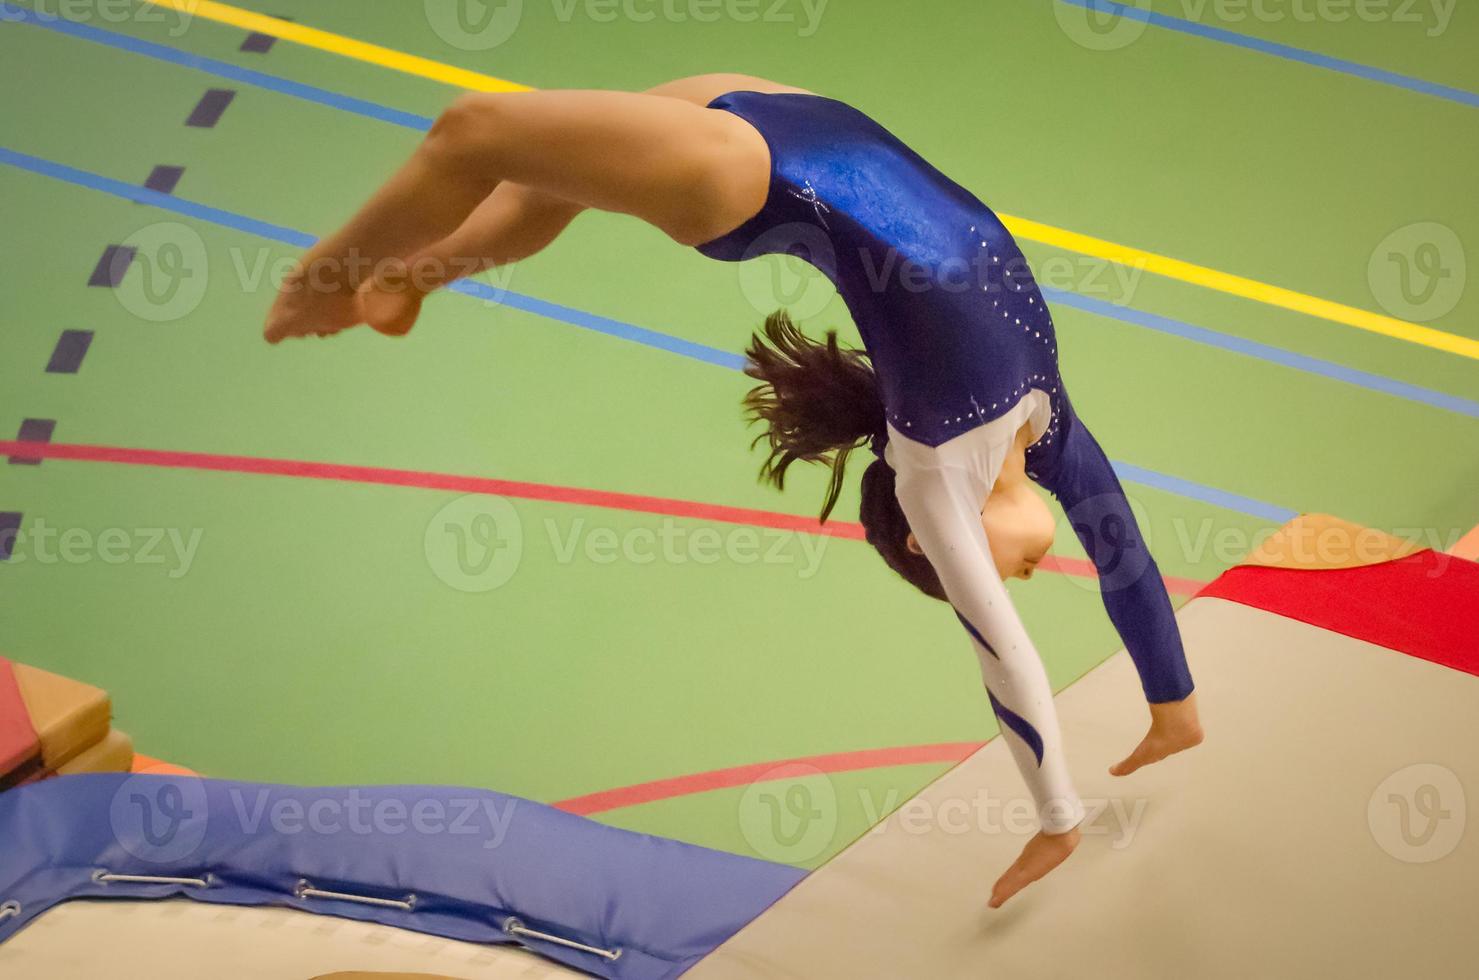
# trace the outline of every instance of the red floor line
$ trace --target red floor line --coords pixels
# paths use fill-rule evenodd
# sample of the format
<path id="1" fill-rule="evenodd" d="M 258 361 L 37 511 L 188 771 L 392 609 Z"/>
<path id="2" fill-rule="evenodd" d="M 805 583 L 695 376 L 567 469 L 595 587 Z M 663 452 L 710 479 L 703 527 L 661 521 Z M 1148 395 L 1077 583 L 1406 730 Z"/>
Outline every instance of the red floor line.
<path id="1" fill-rule="evenodd" d="M 0 440 L 0 455 L 9 455 L 205 471 L 268 475 L 505 496 L 509 497 L 658 514 L 862 539 L 862 526 L 840 522 L 821 527 L 815 518 L 675 499 L 501 479 L 389 468 L 203 453 L 72 444 L 45 444 Z"/>
<path id="2" fill-rule="evenodd" d="M 483 494 L 646 513 L 863 540 L 863 528 L 856 522 L 832 521 L 823 527 L 813 517 L 643 495 L 492 478 L 378 467 L 191 452 L 73 444 L 0 440 L 0 456 L 21 455 L 28 457 L 217 472 L 255 474 Z M 1083 577 L 1095 577 L 1095 570 L 1088 560 L 1050 556 L 1039 565 L 1042 570 Z M 1208 583 L 1169 575 L 1164 580 L 1170 592 L 1192 596 Z"/>
<path id="3" fill-rule="evenodd" d="M 786 760 L 752 764 L 648 782 L 594 793 L 548 804 L 571 813 L 587 816 L 611 810 L 715 790 L 791 778 L 816 770 L 826 774 L 918 764 L 957 764 L 987 743 L 981 742 L 963 742 L 900 747 L 829 754 Z M 200 776 L 192 770 L 136 754 L 132 772 L 171 775 Z"/>
<path id="4" fill-rule="evenodd" d="M 956 764 L 986 744 L 977 741 L 909 746 L 829 754 L 746 765 L 631 785 L 556 802 L 551 805 L 568 812 L 586 816 L 611 810 L 670 799 L 677 797 L 778 779 L 790 779 L 814 770 L 827 774 L 919 764 Z"/>

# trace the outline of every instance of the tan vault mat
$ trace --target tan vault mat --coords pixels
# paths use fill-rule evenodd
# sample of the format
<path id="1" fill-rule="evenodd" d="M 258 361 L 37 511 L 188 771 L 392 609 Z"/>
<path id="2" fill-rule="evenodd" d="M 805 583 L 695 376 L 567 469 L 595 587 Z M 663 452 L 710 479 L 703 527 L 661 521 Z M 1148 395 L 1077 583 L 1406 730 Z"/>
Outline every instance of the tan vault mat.
<path id="1" fill-rule="evenodd" d="M 0 946 L 0 976 L 28 980 L 91 980 L 302 980 L 342 971 L 387 971 L 436 975 L 466 980 L 550 980 L 584 976 L 516 947 L 488 946 L 444 939 L 377 924 L 311 914 L 289 909 L 227 906 L 178 899 L 165 901 L 81 900 L 57 905 Z"/>
<path id="2" fill-rule="evenodd" d="M 1479 976 L 1479 826 L 1465 832 L 1464 789 L 1479 791 L 1479 678 L 1219 598 L 1190 601 L 1179 614 L 1208 735 L 1204 745 L 1120 780 L 1104 771 L 1137 744 L 1149 720 L 1133 665 L 1123 650 L 1067 689 L 1056 699 L 1078 788 L 1085 800 L 1119 801 L 1094 818 L 1068 863 L 994 912 L 984 907 L 993 880 L 1018 854 L 1026 835 L 977 831 L 984 808 L 961 813 L 985 786 L 994 798 L 1022 798 L 1021 783 L 1002 740 L 996 738 L 810 877 L 687 974 L 693 980 L 748 978 L 950 980 L 954 978 L 1037 978 L 1456 977 Z M 1137 800 L 1146 803 L 1138 827 L 1132 818 Z"/>
<path id="3" fill-rule="evenodd" d="M 111 709 L 110 697 L 97 687 L 24 664 L 13 662 L 16 680 L 41 744 L 44 767 L 53 770 L 64 765 L 86 749 L 104 740 L 109 732 Z"/>
<path id="4" fill-rule="evenodd" d="M 103 740 L 82 751 L 56 770 L 58 775 L 69 775 L 89 773 L 120 772 L 130 772 L 134 756 L 133 740 L 126 733 L 112 728 Z"/>
<path id="5" fill-rule="evenodd" d="M 1401 559 L 1422 550 L 1424 545 L 1324 514 L 1312 513 L 1301 515 L 1285 524 L 1256 548 L 1240 564 L 1307 570 L 1354 568 Z"/>

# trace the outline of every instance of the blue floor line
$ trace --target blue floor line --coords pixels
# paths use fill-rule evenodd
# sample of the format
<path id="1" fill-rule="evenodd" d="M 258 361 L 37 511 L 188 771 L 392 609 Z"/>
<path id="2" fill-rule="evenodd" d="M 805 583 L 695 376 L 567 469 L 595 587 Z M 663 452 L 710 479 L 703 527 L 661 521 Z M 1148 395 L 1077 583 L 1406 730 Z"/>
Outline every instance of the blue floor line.
<path id="1" fill-rule="evenodd" d="M 1426 95 L 1440 98 L 1471 107 L 1479 107 L 1479 95 L 1465 90 L 1259 38 L 1181 18 L 1108 0 L 1054 0 L 1103 14 L 1109 13 L 1131 20 L 1228 45 L 1234 46 Z"/>
<path id="2" fill-rule="evenodd" d="M 316 240 L 308 234 L 178 198 L 26 154 L 0 146 L 0 163 L 41 175 L 283 243 L 306 248 Z M 576 309 L 466 279 L 450 288 L 457 292 L 733 370 L 743 369 L 744 356 Z M 1114 465 L 1123 478 L 1193 499 L 1257 516 L 1282 521 L 1294 511 L 1117 461 Z"/>
<path id="3" fill-rule="evenodd" d="M 1046 289 L 1042 291 L 1059 303 L 1129 324 L 1168 333 L 1230 351 L 1468 416 L 1479 417 L 1479 402 L 1451 395 L 1319 359 L 1068 292 Z M 9 18 L 76 37 L 263 88 L 344 111 L 424 132 L 431 126 L 432 119 L 306 85 L 100 29 L 52 17 L 0 2 L 0 21 Z M 540 314 L 547 307 L 555 318 L 571 322 L 574 316 L 586 318 L 580 325 L 619 337 L 643 329 L 628 324 L 624 325 L 552 303 L 504 293 L 508 305 Z M 661 333 L 649 332 L 652 345 L 671 350 Z M 742 363 L 732 357 L 715 359 L 707 356 L 699 358 L 732 367 Z M 458 291 L 471 292 L 480 288 L 472 284 Z M 487 293 L 473 293 L 489 300 Z"/>

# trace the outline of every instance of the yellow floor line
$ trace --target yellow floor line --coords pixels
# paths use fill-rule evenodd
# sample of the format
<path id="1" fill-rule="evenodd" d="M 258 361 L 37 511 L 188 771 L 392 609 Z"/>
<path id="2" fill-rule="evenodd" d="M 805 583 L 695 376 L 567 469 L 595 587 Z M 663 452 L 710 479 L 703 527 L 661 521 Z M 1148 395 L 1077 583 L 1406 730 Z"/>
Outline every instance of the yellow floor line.
<path id="1" fill-rule="evenodd" d="M 144 0 L 155 6 L 250 31 L 269 34 L 279 39 L 401 72 L 469 90 L 489 92 L 527 91 L 531 87 L 306 26 L 209 0 Z"/>
<path id="2" fill-rule="evenodd" d="M 1000 215 L 1014 236 L 1080 253 L 1180 281 L 1448 353 L 1479 360 L 1479 340 L 1466 337 L 1127 246 L 1019 217 Z M 235 7 L 212 0 L 144 0 L 154 5 L 249 31 L 265 33 L 284 40 L 419 77 L 470 90 L 490 92 L 529 91 L 528 86 Z"/>
<path id="3" fill-rule="evenodd" d="M 1479 341 L 1469 338 L 1187 262 L 1030 220 L 1002 214 L 1001 219 L 1014 235 L 1203 287 L 1405 341 L 1479 360 Z"/>

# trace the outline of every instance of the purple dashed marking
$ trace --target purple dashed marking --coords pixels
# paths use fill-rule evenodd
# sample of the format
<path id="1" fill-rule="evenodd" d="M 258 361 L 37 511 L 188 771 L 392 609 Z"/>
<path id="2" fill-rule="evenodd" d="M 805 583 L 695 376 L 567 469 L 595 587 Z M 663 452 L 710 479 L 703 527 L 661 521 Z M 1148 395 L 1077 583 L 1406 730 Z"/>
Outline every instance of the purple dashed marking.
<path id="1" fill-rule="evenodd" d="M 241 52 L 258 53 L 268 53 L 278 39 L 276 36 L 258 32 L 253 32 L 247 36 L 240 47 Z M 292 22 L 294 18 L 281 15 L 274 15 L 279 20 Z"/>
<path id="2" fill-rule="evenodd" d="M 278 38 L 270 35 L 259 33 L 252 33 L 245 39 L 240 48 L 241 52 L 258 53 L 268 53 Z"/>
<path id="3" fill-rule="evenodd" d="M 220 89 L 210 89 L 202 97 L 186 121 L 186 126 L 198 128 L 211 128 L 215 126 L 236 95 L 235 91 Z"/>
<path id="4" fill-rule="evenodd" d="M 153 168 L 144 185 L 147 189 L 166 194 L 172 194 L 184 172 L 184 168 L 180 166 L 160 165 Z"/>
<path id="5" fill-rule="evenodd" d="M 42 419 L 28 418 L 22 421 L 16 441 L 20 442 L 45 443 L 51 442 L 57 421 L 50 419 Z M 32 457 L 17 455 L 12 455 L 9 459 L 10 464 L 39 465 L 41 461 L 41 457 Z"/>
<path id="6" fill-rule="evenodd" d="M 120 285 L 136 254 L 136 250 L 133 246 L 109 245 L 100 258 L 88 282 L 88 286 L 93 287 L 116 288 Z"/>
<path id="7" fill-rule="evenodd" d="M 73 374 L 77 373 L 93 339 L 93 332 L 84 330 L 64 330 L 59 337 L 46 369 L 46 373 Z"/>
<path id="8" fill-rule="evenodd" d="M 23 515 L 19 512 L 0 512 L 0 561 L 8 561 L 12 556 L 14 545 L 22 523 Z"/>

